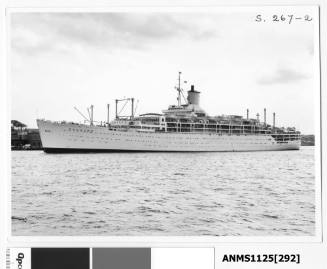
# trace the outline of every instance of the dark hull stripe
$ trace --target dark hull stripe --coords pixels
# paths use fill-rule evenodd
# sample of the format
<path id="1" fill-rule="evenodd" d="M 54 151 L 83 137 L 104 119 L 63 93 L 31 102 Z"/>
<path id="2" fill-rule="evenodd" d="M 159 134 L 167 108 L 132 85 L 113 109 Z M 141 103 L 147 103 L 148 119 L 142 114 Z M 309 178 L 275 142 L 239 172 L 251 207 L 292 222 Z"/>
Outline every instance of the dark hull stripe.
<path id="1" fill-rule="evenodd" d="M 110 152 L 114 153 L 117 152 L 124 153 L 151 152 L 168 152 L 175 153 L 182 152 L 186 153 L 205 152 L 234 152 L 229 150 L 227 151 L 175 151 L 155 150 L 134 150 L 114 149 L 91 149 L 71 148 L 43 148 L 44 152 L 49 153 L 106 153 Z M 300 150 L 297 148 L 289 148 L 291 149 L 286 149 L 270 150 L 271 151 L 293 150 Z M 253 151 L 269 151 L 269 150 L 251 150 Z M 242 152 L 241 150 L 236 150 L 238 151 L 233 151 L 236 152 Z M 252 151 L 250 150 L 246 150 L 243 152 L 247 152 Z"/>

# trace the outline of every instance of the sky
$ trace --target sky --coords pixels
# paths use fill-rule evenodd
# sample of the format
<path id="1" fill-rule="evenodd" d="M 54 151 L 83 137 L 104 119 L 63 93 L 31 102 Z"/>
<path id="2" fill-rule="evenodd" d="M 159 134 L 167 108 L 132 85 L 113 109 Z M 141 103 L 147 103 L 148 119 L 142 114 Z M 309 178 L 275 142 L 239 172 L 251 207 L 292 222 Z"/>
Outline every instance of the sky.
<path id="1" fill-rule="evenodd" d="M 314 133 L 316 123 L 314 109 L 316 102 L 315 95 L 319 90 L 315 81 L 317 77 L 315 56 L 314 23 L 302 20 L 294 21 L 290 24 L 283 22 L 271 22 L 271 12 L 260 13 L 267 22 L 255 22 L 256 12 L 239 11 L 231 12 L 159 12 L 53 13 L 17 12 L 11 13 L 10 22 L 9 55 L 11 108 L 12 118 L 20 121 L 31 127 L 36 127 L 36 118 L 59 121 L 63 120 L 80 122 L 84 119 L 73 109 L 76 107 L 87 116 L 86 108 L 94 104 L 94 119 L 98 121 L 106 121 L 106 104 L 110 103 L 110 119 L 114 117 L 114 100 L 126 97 L 133 97 L 138 100 L 136 114 L 151 112 L 159 113 L 169 105 L 177 103 L 177 93 L 174 87 L 177 85 L 178 71 L 182 72 L 183 87 L 185 94 L 191 85 L 195 85 L 195 89 L 201 92 L 200 105 L 209 115 L 233 114 L 246 116 L 246 109 L 250 109 L 250 117 L 255 118 L 258 112 L 263 121 L 263 109 L 267 108 L 267 121 L 272 124 L 272 113 L 276 112 L 276 126 L 295 127 L 305 134 Z M 130 113 L 126 108 L 121 115 Z M 303 12 L 296 15 L 304 17 Z"/>

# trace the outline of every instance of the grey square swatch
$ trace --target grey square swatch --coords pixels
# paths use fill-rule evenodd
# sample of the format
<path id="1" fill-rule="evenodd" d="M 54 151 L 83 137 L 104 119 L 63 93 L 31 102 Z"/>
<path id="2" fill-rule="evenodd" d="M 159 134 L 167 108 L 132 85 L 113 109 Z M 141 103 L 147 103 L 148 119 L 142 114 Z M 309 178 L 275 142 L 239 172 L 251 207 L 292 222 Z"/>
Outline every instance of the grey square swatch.
<path id="1" fill-rule="evenodd" d="M 92 257 L 93 269 L 151 269 L 151 248 L 93 248 L 93 253 Z"/>

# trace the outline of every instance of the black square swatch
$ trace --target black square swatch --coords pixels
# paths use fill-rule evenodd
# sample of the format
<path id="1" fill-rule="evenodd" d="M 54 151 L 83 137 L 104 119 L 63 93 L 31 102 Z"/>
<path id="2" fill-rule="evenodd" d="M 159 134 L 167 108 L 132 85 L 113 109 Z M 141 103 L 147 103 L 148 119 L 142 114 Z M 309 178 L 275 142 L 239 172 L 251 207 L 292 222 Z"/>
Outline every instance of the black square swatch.
<path id="1" fill-rule="evenodd" d="M 31 261 L 32 269 L 89 269 L 90 265 L 90 257 L 89 259 L 90 253 L 89 248 L 32 248 L 31 253 Z"/>

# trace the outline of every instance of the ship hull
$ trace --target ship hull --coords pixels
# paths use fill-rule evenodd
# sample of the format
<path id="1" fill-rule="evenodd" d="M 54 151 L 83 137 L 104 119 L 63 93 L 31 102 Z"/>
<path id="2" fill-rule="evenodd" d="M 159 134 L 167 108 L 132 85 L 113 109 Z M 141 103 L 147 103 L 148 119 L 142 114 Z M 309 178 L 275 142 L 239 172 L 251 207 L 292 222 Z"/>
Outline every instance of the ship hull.
<path id="1" fill-rule="evenodd" d="M 77 153 L 100 152 L 221 152 L 244 151 L 298 150 L 300 147 L 300 140 L 286 141 L 283 143 L 278 143 L 269 135 L 235 135 L 212 133 L 180 133 L 152 132 L 124 131 L 110 130 L 104 127 L 69 123 L 59 123 L 41 120 L 37 120 L 37 122 L 44 151 L 48 153 Z"/>

